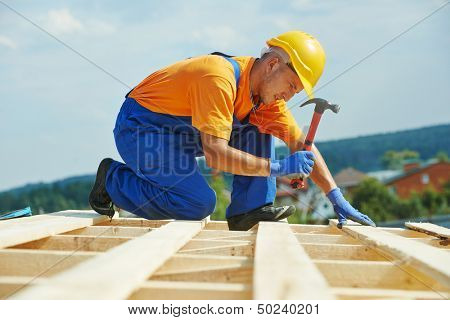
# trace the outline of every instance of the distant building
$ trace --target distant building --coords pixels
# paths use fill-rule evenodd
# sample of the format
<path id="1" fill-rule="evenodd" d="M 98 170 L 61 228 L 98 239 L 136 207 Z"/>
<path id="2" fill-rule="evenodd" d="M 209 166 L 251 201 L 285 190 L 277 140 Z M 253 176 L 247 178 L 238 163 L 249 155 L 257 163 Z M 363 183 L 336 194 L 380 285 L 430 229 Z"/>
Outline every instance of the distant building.
<path id="1" fill-rule="evenodd" d="M 386 185 L 401 198 L 408 198 L 412 192 L 421 192 L 428 188 L 431 188 L 439 192 L 443 191 L 443 185 L 450 180 L 450 163 L 446 162 L 439 162 L 435 161 L 430 161 L 422 165 L 418 162 L 409 162 L 404 164 L 403 173 L 392 178 L 385 182 Z"/>
<path id="2" fill-rule="evenodd" d="M 359 185 L 360 182 L 368 177 L 366 174 L 360 171 L 350 167 L 342 170 L 334 176 L 334 179 L 338 187 L 344 192 L 351 192 L 355 187 Z"/>
<path id="3" fill-rule="evenodd" d="M 394 177 L 399 175 L 403 173 L 403 170 L 381 170 L 377 171 L 368 172 L 367 175 L 368 176 L 374 178 L 383 183 L 384 183 L 387 181 L 388 181 Z"/>

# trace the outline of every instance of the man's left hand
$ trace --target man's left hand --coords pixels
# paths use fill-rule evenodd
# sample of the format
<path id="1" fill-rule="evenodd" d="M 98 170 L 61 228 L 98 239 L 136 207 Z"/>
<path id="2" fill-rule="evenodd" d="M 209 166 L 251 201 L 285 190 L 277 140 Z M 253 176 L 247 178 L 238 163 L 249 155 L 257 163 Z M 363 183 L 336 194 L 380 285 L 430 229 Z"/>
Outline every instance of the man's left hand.
<path id="1" fill-rule="evenodd" d="M 333 205 L 334 210 L 338 217 L 338 228 L 342 228 L 342 225 L 346 224 L 348 219 L 361 224 L 364 225 L 376 227 L 376 225 L 368 216 L 363 214 L 356 209 L 352 207 L 350 203 L 345 199 L 341 192 L 339 188 L 335 188 L 326 195 Z"/>

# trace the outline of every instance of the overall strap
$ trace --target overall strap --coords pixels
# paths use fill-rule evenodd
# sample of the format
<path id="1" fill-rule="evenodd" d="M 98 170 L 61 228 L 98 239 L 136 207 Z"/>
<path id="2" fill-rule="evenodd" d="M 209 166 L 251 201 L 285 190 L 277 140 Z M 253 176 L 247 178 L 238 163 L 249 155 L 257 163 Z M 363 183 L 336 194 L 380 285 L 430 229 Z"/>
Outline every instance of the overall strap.
<path id="1" fill-rule="evenodd" d="M 210 54 L 213 55 L 217 55 L 221 56 L 231 63 L 232 67 L 233 66 L 236 83 L 236 92 L 238 89 L 238 85 L 240 77 L 240 73 L 241 73 L 240 67 L 236 60 L 232 59 L 233 56 L 228 55 L 220 52 L 214 52 Z M 249 124 L 250 112 L 244 119 L 240 121 L 235 118 L 241 125 L 244 124 Z"/>
<path id="2" fill-rule="evenodd" d="M 220 52 L 214 52 L 210 54 L 212 55 L 216 55 L 221 56 L 231 63 L 232 67 L 233 67 L 236 84 L 236 90 L 237 90 L 240 77 L 240 67 L 238 63 L 233 59 L 231 58 L 234 57 Z"/>

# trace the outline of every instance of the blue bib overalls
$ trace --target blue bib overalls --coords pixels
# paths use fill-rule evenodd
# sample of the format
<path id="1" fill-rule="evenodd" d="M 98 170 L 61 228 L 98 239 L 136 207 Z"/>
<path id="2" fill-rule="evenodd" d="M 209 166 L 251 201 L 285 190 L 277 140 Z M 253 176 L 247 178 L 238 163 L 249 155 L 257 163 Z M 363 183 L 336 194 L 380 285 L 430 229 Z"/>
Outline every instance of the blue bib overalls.
<path id="1" fill-rule="evenodd" d="M 115 161 L 111 165 L 108 171 L 106 182 L 107 191 L 116 206 L 146 219 L 178 219 L 195 220 L 202 219 L 214 212 L 216 201 L 216 195 L 200 172 L 195 158 L 203 154 L 199 131 L 191 123 L 191 116 L 175 116 L 154 112 L 142 106 L 134 99 L 127 97 L 118 115 L 114 131 L 116 146 L 125 164 Z M 264 205 L 273 203 L 276 192 L 276 182 L 274 177 L 260 177 L 233 175 L 231 202 L 227 210 L 227 217 L 242 214 Z M 246 120 L 240 123 L 235 116 L 229 145 L 236 148 L 259 157 L 274 158 L 274 141 L 271 135 L 260 133 L 257 128 Z M 240 69 L 236 61 L 228 57 L 224 56 L 233 65 L 237 89 L 240 76 Z"/>

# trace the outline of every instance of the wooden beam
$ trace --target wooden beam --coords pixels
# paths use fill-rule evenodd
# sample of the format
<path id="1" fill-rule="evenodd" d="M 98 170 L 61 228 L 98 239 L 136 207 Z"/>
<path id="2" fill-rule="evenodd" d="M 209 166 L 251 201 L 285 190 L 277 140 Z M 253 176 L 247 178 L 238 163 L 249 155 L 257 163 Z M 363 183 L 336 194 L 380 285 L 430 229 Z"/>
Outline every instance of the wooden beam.
<path id="1" fill-rule="evenodd" d="M 233 256 L 242 256 L 253 257 L 255 249 L 253 244 L 243 244 L 221 245 L 206 248 L 188 249 L 184 249 L 179 251 L 179 253 L 196 254 L 216 255 Z"/>
<path id="2" fill-rule="evenodd" d="M 426 238 L 414 238 L 416 239 L 411 239 L 411 241 L 416 241 L 424 243 L 429 245 L 435 247 L 443 249 L 450 249 L 450 239 Z"/>
<path id="3" fill-rule="evenodd" d="M 204 229 L 207 230 L 225 230 L 229 231 L 228 225 L 226 221 L 210 221 L 205 227 Z"/>
<path id="4" fill-rule="evenodd" d="M 325 279 L 299 243 L 292 232 L 291 228 L 287 223 L 267 222 L 260 222 L 257 235 L 254 268 L 254 299 L 276 300 L 281 299 L 333 299 L 334 295 L 331 292 Z"/>
<path id="5" fill-rule="evenodd" d="M 204 224 L 202 221 L 175 221 L 135 239 L 131 240 L 77 266 L 54 276 L 46 284 L 33 286 L 24 290 L 13 296 L 14 299 L 125 299 L 144 281 L 187 242 L 200 231 Z"/>
<path id="6" fill-rule="evenodd" d="M 177 254 L 176 254 L 155 272 L 154 275 L 164 275 L 180 273 L 197 272 L 213 270 L 217 270 L 217 268 L 229 269 L 244 268 L 253 268 L 253 259 L 248 257 L 239 256 L 239 257 L 228 256 L 212 255 Z"/>
<path id="7" fill-rule="evenodd" d="M 390 233 L 379 230 L 377 228 L 365 226 L 343 226 L 342 230 L 346 233 L 370 246 L 388 253 L 407 264 L 411 265 L 439 281 L 447 287 L 450 287 L 450 255 L 446 252 L 437 248 L 427 245 L 417 241 L 412 241 Z M 330 220 L 330 223 L 336 225 L 338 220 Z"/>
<path id="8" fill-rule="evenodd" d="M 382 299 L 384 300 L 389 299 L 402 300 L 421 299 L 419 300 L 430 299 L 434 300 L 439 299 L 444 299 L 444 297 L 438 293 L 433 291 L 417 290 L 400 290 L 390 289 L 358 288 L 340 287 L 332 288 L 332 290 L 339 299 L 354 300 L 363 299 L 361 300 L 378 299 Z"/>
<path id="9" fill-rule="evenodd" d="M 381 254 L 375 249 L 369 247 L 365 245 L 349 244 L 326 244 L 302 243 L 302 245 L 305 250 L 312 259 L 339 260 L 359 260 L 382 261 L 388 260 L 385 258 L 386 254 Z"/>
<path id="10" fill-rule="evenodd" d="M 333 228 L 328 225 L 308 225 L 296 224 L 294 225 L 290 225 L 291 230 L 295 233 L 306 234 L 320 234 L 331 235 L 336 234 L 338 235 L 342 233 L 338 232 L 340 231 Z"/>
<path id="11" fill-rule="evenodd" d="M 17 249 L 2 249 L 0 252 L 0 276 L 25 276 L 36 277 L 34 276 L 46 277 L 51 276 L 89 259 L 96 256 L 96 253 L 86 252 L 56 251 Z"/>
<path id="12" fill-rule="evenodd" d="M 235 240 L 219 240 L 205 239 L 207 240 L 201 239 L 193 239 L 187 243 L 181 250 L 200 249 L 207 249 L 226 246 L 245 245 L 253 245 L 255 241 Z"/>
<path id="13" fill-rule="evenodd" d="M 188 269 L 184 271 L 180 270 L 175 272 L 160 272 L 160 274 L 155 274 L 149 279 L 152 280 L 179 281 L 211 282 L 230 283 L 243 283 L 252 284 L 253 266 L 249 265 L 238 265 L 234 267 L 225 266 L 208 267 L 204 269 Z"/>
<path id="14" fill-rule="evenodd" d="M 360 243 L 353 238 L 347 235 L 343 234 L 338 235 L 336 234 L 312 234 L 298 233 L 294 233 L 294 234 L 300 243 L 312 243 L 335 244 L 358 244 Z"/>
<path id="15" fill-rule="evenodd" d="M 78 229 L 64 233 L 63 235 L 79 235 L 102 236 L 106 236 L 111 237 L 115 236 L 124 237 L 137 237 L 145 234 L 151 231 L 153 228 L 145 227 L 135 227 L 107 226 L 91 226 L 79 229 Z"/>
<path id="16" fill-rule="evenodd" d="M 450 237 L 450 229 L 430 223 L 418 223 L 406 222 L 405 225 L 407 228 L 420 232 L 434 236 L 443 239 L 449 239 Z"/>
<path id="17" fill-rule="evenodd" d="M 393 234 L 403 237 L 408 238 L 430 238 L 430 236 L 426 234 L 411 230 L 399 228 L 383 228 L 377 227 L 378 230 L 387 232 Z M 356 222 L 355 225 L 357 225 Z"/>
<path id="18" fill-rule="evenodd" d="M 44 238 L 53 235 L 85 227 L 107 220 L 107 217 L 98 214 L 93 211 L 84 211 L 68 210 L 55 213 L 8 220 L 4 221 L 0 221 L 0 249 L 26 242 Z"/>
<path id="19" fill-rule="evenodd" d="M 329 284 L 334 287 L 380 288 L 385 289 L 420 290 L 439 292 L 441 296 L 446 297 L 449 293 L 447 288 L 434 279 L 408 266 L 399 263 L 395 264 L 391 262 L 375 261 L 316 260 L 315 262 L 317 266 L 326 278 Z"/>
<path id="20" fill-rule="evenodd" d="M 16 292 L 24 288 L 33 282 L 36 283 L 42 283 L 42 281 L 45 281 L 45 278 L 39 278 L 35 279 L 34 277 L 18 276 L 0 276 L 0 300 L 5 300 L 7 299 Z"/>
<path id="21" fill-rule="evenodd" d="M 29 242 L 11 247 L 17 249 L 28 249 L 51 250 L 62 250 L 66 251 L 70 250 L 77 251 L 98 251 L 103 252 L 122 244 L 134 238 L 128 237 L 107 237 L 97 236 L 75 235 L 57 235 Z"/>
<path id="22" fill-rule="evenodd" d="M 199 239 L 224 240 L 247 240 L 254 241 L 256 238 L 256 233 L 254 232 L 237 231 L 221 230 L 202 230 L 195 238 L 195 239 Z"/>
<path id="23" fill-rule="evenodd" d="M 129 299 L 143 300 L 147 299 L 158 300 L 234 300 L 251 299 L 251 286 L 249 285 L 237 283 L 216 283 L 169 281 L 148 281 L 141 285 L 139 289 L 130 296 Z"/>
<path id="24" fill-rule="evenodd" d="M 143 228 L 141 227 L 154 228 L 158 228 L 167 224 L 174 221 L 175 220 L 150 220 L 138 218 L 115 218 L 111 221 L 108 219 L 104 221 L 94 224 L 97 226 L 113 226 L 132 227 L 136 227 Z"/>

